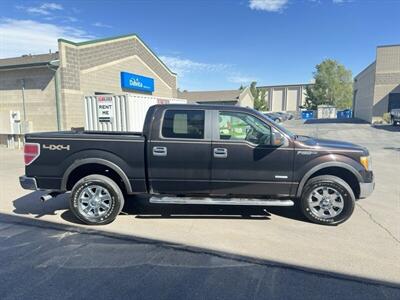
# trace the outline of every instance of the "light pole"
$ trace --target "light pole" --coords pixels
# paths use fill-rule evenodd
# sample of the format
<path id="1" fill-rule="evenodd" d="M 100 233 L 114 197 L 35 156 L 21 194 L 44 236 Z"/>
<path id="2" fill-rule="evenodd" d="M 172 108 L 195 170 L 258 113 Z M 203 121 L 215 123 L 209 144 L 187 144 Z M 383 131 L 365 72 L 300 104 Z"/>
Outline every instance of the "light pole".
<path id="1" fill-rule="evenodd" d="M 54 80 L 55 90 L 56 110 L 57 126 L 57 130 L 60 131 L 62 126 L 61 125 L 61 111 L 60 102 L 58 82 L 58 74 L 59 60 L 53 60 L 49 62 L 48 67 L 48 68 L 54 72 Z"/>
<path id="2" fill-rule="evenodd" d="M 23 117 L 25 123 L 26 120 L 26 111 L 25 94 L 25 79 L 22 79 L 21 82 L 22 99 L 23 105 Z"/>

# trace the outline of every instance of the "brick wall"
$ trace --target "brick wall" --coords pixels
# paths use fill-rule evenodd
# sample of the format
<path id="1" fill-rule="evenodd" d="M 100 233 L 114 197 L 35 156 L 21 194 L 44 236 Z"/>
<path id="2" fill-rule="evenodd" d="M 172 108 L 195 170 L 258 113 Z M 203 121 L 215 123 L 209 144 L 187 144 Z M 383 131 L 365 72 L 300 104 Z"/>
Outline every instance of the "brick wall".
<path id="1" fill-rule="evenodd" d="M 395 92 L 399 92 L 400 88 L 400 46 L 384 46 L 377 48 L 376 69 L 376 80 L 374 90 L 374 94 L 373 117 L 382 117 L 383 113 L 388 112 L 388 105 L 389 93 Z"/>
<path id="2" fill-rule="evenodd" d="M 372 110 L 374 95 L 375 73 L 376 68 L 376 64 L 374 62 L 364 70 L 358 75 L 356 76 L 354 84 L 354 96 L 353 101 L 354 117 L 370 122 L 372 121 Z"/>

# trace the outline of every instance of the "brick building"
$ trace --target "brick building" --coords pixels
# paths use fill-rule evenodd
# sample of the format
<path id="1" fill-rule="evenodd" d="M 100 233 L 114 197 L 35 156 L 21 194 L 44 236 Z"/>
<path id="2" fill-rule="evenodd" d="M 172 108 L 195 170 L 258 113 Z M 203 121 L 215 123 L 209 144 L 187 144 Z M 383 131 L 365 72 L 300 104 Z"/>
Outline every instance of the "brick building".
<path id="1" fill-rule="evenodd" d="M 87 95 L 135 93 L 172 98 L 177 97 L 177 75 L 170 70 L 150 49 L 138 36 L 133 35 L 124 36 L 78 43 L 62 39 L 58 39 L 58 52 L 39 55 L 26 55 L 14 58 L 0 59 L 0 116 L 1 120 L 0 125 L 7 122 L 6 118 L 10 111 L 18 111 L 22 119 L 30 123 L 33 131 L 45 131 L 84 126 L 84 113 L 83 96 Z M 129 87 L 122 85 L 122 71 L 133 76 L 135 86 Z M 138 88 L 142 83 L 137 81 L 143 78 L 151 82 L 151 89 Z"/>
<path id="2" fill-rule="evenodd" d="M 376 60 L 359 73 L 354 79 L 354 94 L 353 103 L 354 117 L 362 119 L 369 122 L 373 122 L 382 119 L 383 114 L 394 108 L 400 108 L 400 45 L 389 45 L 387 46 L 378 46 L 376 52 Z"/>

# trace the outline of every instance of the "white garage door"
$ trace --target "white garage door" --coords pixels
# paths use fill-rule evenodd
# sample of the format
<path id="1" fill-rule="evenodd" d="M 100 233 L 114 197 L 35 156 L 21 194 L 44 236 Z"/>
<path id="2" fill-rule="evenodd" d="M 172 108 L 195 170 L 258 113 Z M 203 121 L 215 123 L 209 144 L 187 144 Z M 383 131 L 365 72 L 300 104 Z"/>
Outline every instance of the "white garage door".
<path id="1" fill-rule="evenodd" d="M 300 92 L 298 88 L 294 89 L 288 89 L 287 96 L 287 101 L 286 110 L 289 111 L 296 111 L 297 109 L 297 103 L 299 95 Z"/>
<path id="2" fill-rule="evenodd" d="M 282 109 L 284 90 L 282 89 L 275 89 L 273 90 L 272 99 L 272 111 L 282 111 Z"/>

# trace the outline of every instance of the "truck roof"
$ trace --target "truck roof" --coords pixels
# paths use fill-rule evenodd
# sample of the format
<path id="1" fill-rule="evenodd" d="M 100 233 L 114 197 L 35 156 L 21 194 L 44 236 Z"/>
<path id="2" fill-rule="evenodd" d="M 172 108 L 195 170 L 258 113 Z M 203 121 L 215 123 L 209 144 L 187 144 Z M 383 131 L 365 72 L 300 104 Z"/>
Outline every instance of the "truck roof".
<path id="1" fill-rule="evenodd" d="M 152 106 L 155 107 L 171 108 L 184 109 L 198 109 L 219 110 L 225 110 L 244 111 L 254 111 L 254 109 L 249 107 L 243 107 L 231 105 L 211 104 L 159 104 Z"/>

